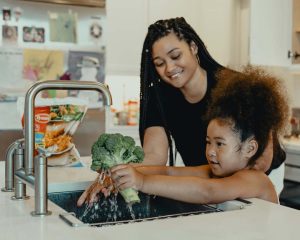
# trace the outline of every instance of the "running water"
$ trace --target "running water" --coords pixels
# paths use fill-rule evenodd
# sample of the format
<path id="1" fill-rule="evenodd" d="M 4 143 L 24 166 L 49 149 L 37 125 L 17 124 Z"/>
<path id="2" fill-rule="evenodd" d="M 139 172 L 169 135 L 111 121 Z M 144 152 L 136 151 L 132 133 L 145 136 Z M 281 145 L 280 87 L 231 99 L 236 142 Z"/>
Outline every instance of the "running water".
<path id="1" fill-rule="evenodd" d="M 86 222 L 98 222 L 99 220 L 102 222 L 116 222 L 125 219 L 123 218 L 130 220 L 130 217 L 132 220 L 136 220 L 136 215 L 132 206 L 132 204 L 126 204 L 122 202 L 118 201 L 117 194 L 113 194 L 108 197 L 109 198 L 103 198 L 105 197 L 100 198 L 98 202 L 90 204 L 86 204 L 83 213 L 78 217 L 81 221 Z M 126 209 L 129 211 L 124 211 Z"/>
<path id="2" fill-rule="evenodd" d="M 106 222 L 111 222 L 111 221 L 115 222 L 121 219 L 126 218 L 132 218 L 132 220 L 136 220 L 136 215 L 132 206 L 132 203 L 124 204 L 125 202 L 118 201 L 117 194 L 118 196 L 118 191 L 115 191 L 114 186 L 110 185 L 107 189 L 109 190 L 109 197 L 104 197 L 103 195 L 99 198 L 98 202 L 87 204 L 86 203 L 84 211 L 79 217 L 79 219 L 84 222 L 88 222 L 100 220 Z M 102 171 L 98 177 L 98 184 L 104 185 L 105 179 L 112 174 L 108 171 Z M 128 212 L 124 211 L 127 207 Z"/>
<path id="3" fill-rule="evenodd" d="M 110 207 L 111 211 L 113 214 L 112 219 L 113 221 L 117 221 L 118 206 L 117 199 L 117 194 L 113 194 L 111 199 L 109 199 Z"/>
<path id="4" fill-rule="evenodd" d="M 127 207 L 129 211 L 130 215 L 134 221 L 136 219 L 135 214 L 132 207 L 133 204 L 132 203 L 128 203 L 127 206 Z"/>

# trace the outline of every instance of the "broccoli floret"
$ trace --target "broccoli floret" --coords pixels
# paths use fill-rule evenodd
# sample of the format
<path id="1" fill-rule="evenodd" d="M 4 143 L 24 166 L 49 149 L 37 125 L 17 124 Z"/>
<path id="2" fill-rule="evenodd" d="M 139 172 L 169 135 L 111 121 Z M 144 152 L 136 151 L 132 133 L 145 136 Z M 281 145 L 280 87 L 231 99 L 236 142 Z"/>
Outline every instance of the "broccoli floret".
<path id="1" fill-rule="evenodd" d="M 101 134 L 95 143 L 96 144 L 98 145 L 96 146 L 102 147 L 106 141 L 107 139 L 108 137 L 109 139 L 109 134 L 104 133 L 102 134 Z"/>
<path id="2" fill-rule="evenodd" d="M 123 147 L 128 150 L 132 150 L 135 146 L 135 142 L 133 138 L 129 136 L 124 136 L 123 139 Z"/>
<path id="3" fill-rule="evenodd" d="M 120 133 L 110 134 L 105 133 L 100 136 L 97 141 L 93 144 L 91 152 L 92 152 L 92 169 L 98 171 L 100 168 L 104 170 L 108 169 L 118 164 L 124 164 L 133 162 L 134 163 L 138 163 L 143 161 L 144 155 L 143 149 L 139 146 L 135 146 L 135 142 L 133 138 L 129 136 L 124 136 Z"/>
<path id="4" fill-rule="evenodd" d="M 144 152 L 142 148 L 143 147 L 137 146 L 136 146 L 133 153 L 137 158 L 138 159 L 134 162 L 138 163 L 143 161 L 144 157 Z"/>
<path id="5" fill-rule="evenodd" d="M 95 171 L 98 171 L 102 169 L 107 169 L 111 167 L 106 164 L 110 162 L 110 155 L 109 151 L 106 150 L 106 148 L 98 146 L 97 141 L 92 147 L 92 162 L 91 169 Z"/>

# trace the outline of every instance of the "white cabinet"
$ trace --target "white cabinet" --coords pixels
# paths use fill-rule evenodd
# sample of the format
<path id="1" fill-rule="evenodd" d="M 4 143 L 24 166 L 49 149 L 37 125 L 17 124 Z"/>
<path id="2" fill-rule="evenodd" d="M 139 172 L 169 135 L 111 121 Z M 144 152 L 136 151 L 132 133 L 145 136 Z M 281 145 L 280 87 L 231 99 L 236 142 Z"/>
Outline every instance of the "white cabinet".
<path id="1" fill-rule="evenodd" d="M 114 0 L 108 0 L 106 3 L 107 27 L 107 54 L 106 73 L 109 75 L 139 75 L 141 52 L 144 39 L 147 32 L 148 25 L 159 19 L 165 19 L 173 17 L 184 17 L 192 26 L 204 41 L 212 56 L 223 65 L 234 65 L 238 64 L 238 58 L 240 49 L 238 39 L 238 31 L 239 21 L 238 17 L 239 5 L 239 1 L 233 0 L 188 0 L 130 0 L 126 1 Z"/>
<path id="2" fill-rule="evenodd" d="M 148 0 L 149 10 L 149 23 L 155 22 L 156 20 L 174 17 L 184 17 L 189 24 L 194 28 L 207 47 L 209 52 L 217 61 L 226 66 L 230 65 L 231 66 L 237 65 L 239 60 L 238 58 L 240 49 L 238 41 L 238 35 L 237 35 L 239 24 L 239 1 L 233 0 L 185 0 Z"/>
<path id="3" fill-rule="evenodd" d="M 146 32 L 148 23 L 147 22 L 147 0 L 129 0 L 125 1 L 115 0 L 106 0 L 107 26 L 107 46 L 106 74 L 111 75 L 139 75 L 141 51 L 143 42 Z"/>
<path id="4" fill-rule="evenodd" d="M 273 66 L 291 66 L 291 60 L 288 56 L 288 51 L 291 50 L 292 22 L 292 0 L 250 0 L 250 41 L 249 58 L 251 64 Z"/>

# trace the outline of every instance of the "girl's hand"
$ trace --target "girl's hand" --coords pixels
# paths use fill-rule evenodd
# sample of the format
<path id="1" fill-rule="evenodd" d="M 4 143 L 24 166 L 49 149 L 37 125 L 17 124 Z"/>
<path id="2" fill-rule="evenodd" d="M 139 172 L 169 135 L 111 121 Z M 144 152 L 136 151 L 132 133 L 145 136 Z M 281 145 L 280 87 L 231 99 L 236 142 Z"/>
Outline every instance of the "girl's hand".
<path id="1" fill-rule="evenodd" d="M 104 197 L 108 197 L 111 193 L 115 191 L 111 177 L 107 175 L 102 173 L 103 174 L 99 174 L 99 175 L 95 180 L 82 194 L 79 198 L 77 202 L 77 206 L 79 207 L 86 203 L 90 205 L 91 205 L 99 200 L 100 194 L 104 194 Z M 101 177 L 101 182 L 100 179 L 100 175 Z"/>
<path id="2" fill-rule="evenodd" d="M 106 190 L 103 186 L 103 185 L 98 182 L 98 179 L 96 179 L 82 194 L 79 198 L 77 202 L 77 206 L 79 207 L 86 203 L 90 205 L 99 200 L 99 194 L 102 192 L 105 196 Z"/>
<path id="3" fill-rule="evenodd" d="M 134 167 L 130 165 L 126 165 L 122 164 L 123 165 L 118 165 L 112 168 L 111 171 L 111 176 L 114 182 L 116 187 L 122 190 L 128 188 L 133 188 L 137 190 L 141 190 L 143 186 L 144 176 L 144 175 L 137 171 Z"/>

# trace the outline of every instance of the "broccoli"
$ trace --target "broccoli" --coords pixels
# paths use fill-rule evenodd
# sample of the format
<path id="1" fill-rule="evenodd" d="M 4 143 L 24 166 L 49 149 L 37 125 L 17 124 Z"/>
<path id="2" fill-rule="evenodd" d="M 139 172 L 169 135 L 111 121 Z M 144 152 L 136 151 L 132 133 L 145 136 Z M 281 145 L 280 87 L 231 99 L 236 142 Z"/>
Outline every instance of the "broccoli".
<path id="1" fill-rule="evenodd" d="M 121 164 L 134 163 L 138 163 L 142 162 L 144 158 L 144 154 L 143 150 L 140 146 L 136 146 L 133 138 L 129 136 L 124 136 L 119 133 L 111 134 L 105 133 L 101 135 L 93 145 L 91 150 L 92 156 L 92 162 L 91 169 L 99 172 L 103 170 L 107 170 L 116 165 Z M 133 189 L 126 189 L 120 192 L 127 203 L 139 202 L 139 198 L 136 191 Z"/>

